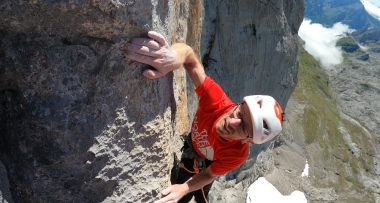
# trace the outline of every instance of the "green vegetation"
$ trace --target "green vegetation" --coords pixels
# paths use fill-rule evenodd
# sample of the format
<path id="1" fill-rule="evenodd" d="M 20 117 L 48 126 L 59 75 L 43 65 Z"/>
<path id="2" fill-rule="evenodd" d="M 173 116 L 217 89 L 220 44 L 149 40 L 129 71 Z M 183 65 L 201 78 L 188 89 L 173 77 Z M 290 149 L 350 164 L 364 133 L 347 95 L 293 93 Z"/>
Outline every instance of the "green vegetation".
<path id="1" fill-rule="evenodd" d="M 344 126 L 348 131 L 351 135 L 353 142 L 355 143 L 361 148 L 362 152 L 360 155 L 360 159 L 356 159 L 358 165 L 362 167 L 366 172 L 370 172 L 374 171 L 374 163 L 372 158 L 375 154 L 373 147 L 371 142 L 366 135 L 366 134 L 363 129 L 359 128 L 358 126 L 354 125 L 349 121 L 345 120 L 342 120 Z"/>
<path id="2" fill-rule="evenodd" d="M 339 41 L 335 44 L 338 46 L 351 45 L 357 45 L 357 44 L 354 38 L 350 36 L 346 37 L 344 37 L 338 40 Z"/>
<path id="3" fill-rule="evenodd" d="M 300 63 L 298 87 L 295 89 L 294 95 L 301 100 L 307 102 L 307 107 L 305 108 L 304 119 L 304 128 L 306 136 L 306 141 L 308 145 L 317 140 L 323 149 L 327 149 L 326 142 L 322 139 L 328 132 L 332 133 L 336 131 L 336 126 L 338 125 L 339 119 L 338 113 L 336 109 L 336 104 L 333 99 L 333 94 L 328 85 L 328 77 L 321 69 L 317 61 L 304 50 L 300 50 Z"/>
<path id="4" fill-rule="evenodd" d="M 299 55 L 299 62 L 300 66 L 298 74 L 299 82 L 293 94 L 297 100 L 301 101 L 306 104 L 303 116 L 303 127 L 305 135 L 305 140 L 307 145 L 315 145 L 319 146 L 320 152 L 310 154 L 314 166 L 325 169 L 315 174 L 313 182 L 316 187 L 327 188 L 334 188 L 338 195 L 338 202 L 373 202 L 373 195 L 368 193 L 359 179 L 360 172 L 369 173 L 373 172 L 373 160 L 371 156 L 374 152 L 369 139 L 364 131 L 354 123 L 344 119 L 340 116 L 334 94 L 330 88 L 328 75 L 324 72 L 317 61 L 303 49 L 301 48 Z M 352 140 L 360 150 L 360 155 L 355 156 L 344 139 L 339 127 L 344 127 Z"/>
<path id="5" fill-rule="evenodd" d="M 350 36 L 348 37 L 344 37 L 337 41 L 336 45 L 342 47 L 343 50 L 350 53 L 357 51 L 360 48 L 357 43 L 354 39 L 354 38 Z"/>

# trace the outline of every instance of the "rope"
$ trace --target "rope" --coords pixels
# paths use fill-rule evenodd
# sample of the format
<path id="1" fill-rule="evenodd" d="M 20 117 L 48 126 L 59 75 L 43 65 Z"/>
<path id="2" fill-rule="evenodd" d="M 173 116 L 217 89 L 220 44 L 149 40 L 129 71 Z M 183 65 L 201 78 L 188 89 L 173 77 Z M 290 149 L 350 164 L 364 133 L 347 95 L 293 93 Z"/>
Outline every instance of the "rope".
<path id="1" fill-rule="evenodd" d="M 181 168 L 188 172 L 189 173 L 197 174 L 199 173 L 199 169 L 198 164 L 196 158 L 194 158 L 194 162 L 193 167 L 194 171 L 192 171 L 185 167 L 183 163 L 181 163 L 183 162 L 179 163 L 179 168 Z M 208 203 L 203 187 L 201 189 L 203 197 L 206 203 Z"/>

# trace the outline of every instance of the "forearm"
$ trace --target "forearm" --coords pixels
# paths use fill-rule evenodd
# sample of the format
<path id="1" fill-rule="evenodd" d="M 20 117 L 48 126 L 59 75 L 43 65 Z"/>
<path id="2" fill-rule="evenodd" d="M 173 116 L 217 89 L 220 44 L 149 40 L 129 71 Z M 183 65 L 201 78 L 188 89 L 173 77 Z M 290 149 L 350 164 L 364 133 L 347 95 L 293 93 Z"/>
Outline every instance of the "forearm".
<path id="1" fill-rule="evenodd" d="M 188 188 L 188 192 L 192 192 L 200 189 L 209 184 L 216 179 L 216 176 L 212 176 L 211 174 L 206 172 L 206 170 L 204 170 L 199 173 L 195 175 L 186 182 L 184 183 Z"/>
<path id="2" fill-rule="evenodd" d="M 171 46 L 172 49 L 175 50 L 178 55 L 179 60 L 181 64 L 182 64 L 189 75 L 195 86 L 196 87 L 197 87 L 202 84 L 206 76 L 203 65 L 202 65 L 191 47 L 183 43 L 176 43 Z"/>

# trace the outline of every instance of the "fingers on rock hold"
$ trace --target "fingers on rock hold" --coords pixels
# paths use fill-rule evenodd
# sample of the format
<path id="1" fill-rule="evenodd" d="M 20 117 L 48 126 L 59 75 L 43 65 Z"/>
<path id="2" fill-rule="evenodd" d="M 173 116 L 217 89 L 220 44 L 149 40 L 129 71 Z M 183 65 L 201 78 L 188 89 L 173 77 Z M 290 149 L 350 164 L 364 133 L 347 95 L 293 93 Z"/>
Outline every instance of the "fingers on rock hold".
<path id="1" fill-rule="evenodd" d="M 153 66 L 154 62 L 154 58 L 153 57 L 140 54 L 133 52 L 126 52 L 128 53 L 124 55 L 129 59 L 142 63 L 147 64 Z"/>
<path id="2" fill-rule="evenodd" d="M 140 45 L 148 47 L 152 49 L 156 49 L 156 50 L 160 48 L 160 44 L 156 41 L 151 39 L 145 38 L 134 38 L 130 43 L 137 45 Z"/>
<path id="3" fill-rule="evenodd" d="M 133 52 L 144 55 L 149 56 L 158 56 L 157 51 L 154 49 L 152 49 L 146 46 L 133 44 L 132 43 L 128 43 L 128 49 L 126 50 Z"/>
<path id="4" fill-rule="evenodd" d="M 164 46 L 168 46 L 168 42 L 166 40 L 164 36 L 157 32 L 153 31 L 149 31 L 148 34 L 148 36 L 158 42 L 160 45 Z"/>
<path id="5" fill-rule="evenodd" d="M 164 74 L 158 71 L 149 69 L 147 71 L 146 69 L 143 73 L 144 76 L 149 79 L 156 79 L 161 77 L 165 75 Z"/>

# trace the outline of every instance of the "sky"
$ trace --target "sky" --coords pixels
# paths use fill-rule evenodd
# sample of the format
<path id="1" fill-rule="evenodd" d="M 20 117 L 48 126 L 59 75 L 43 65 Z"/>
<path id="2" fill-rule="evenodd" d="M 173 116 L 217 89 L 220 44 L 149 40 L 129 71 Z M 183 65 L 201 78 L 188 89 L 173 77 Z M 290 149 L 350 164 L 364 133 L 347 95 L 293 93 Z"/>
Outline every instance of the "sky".
<path id="1" fill-rule="evenodd" d="M 268 181 L 263 177 L 259 177 L 253 184 L 252 183 L 248 189 L 248 191 L 246 203 L 307 203 L 307 200 L 303 192 L 298 191 L 294 191 L 289 195 L 283 195 Z M 305 167 L 301 175 L 299 176 L 307 178 L 309 174 L 308 169 L 309 171 L 309 166 L 307 160 L 305 166 Z"/>
<path id="2" fill-rule="evenodd" d="M 365 9 L 370 15 L 379 20 L 380 20 L 380 0 L 360 0 L 363 5 Z"/>
<path id="3" fill-rule="evenodd" d="M 336 65 L 340 64 L 343 60 L 342 52 L 340 48 L 335 46 L 336 42 L 347 34 L 353 31 L 349 26 L 341 23 L 340 22 L 335 24 L 329 28 L 317 23 L 312 23 L 311 20 L 304 19 L 299 29 L 298 35 L 305 41 L 304 47 L 307 52 L 311 54 L 314 58 L 320 62 L 322 66 L 328 69 Z"/>

